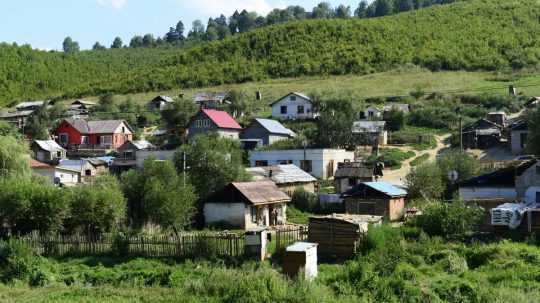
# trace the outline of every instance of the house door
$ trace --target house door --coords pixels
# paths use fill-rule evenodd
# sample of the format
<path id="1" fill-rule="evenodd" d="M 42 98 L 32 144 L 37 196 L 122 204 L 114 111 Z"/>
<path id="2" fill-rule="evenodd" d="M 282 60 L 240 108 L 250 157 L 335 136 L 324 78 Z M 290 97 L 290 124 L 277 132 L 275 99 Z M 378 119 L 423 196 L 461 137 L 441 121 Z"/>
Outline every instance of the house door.
<path id="1" fill-rule="evenodd" d="M 69 137 L 68 134 L 62 133 L 64 134 L 59 134 L 59 140 L 61 145 L 65 146 L 67 145 L 69 141 L 68 142 Z"/>
<path id="2" fill-rule="evenodd" d="M 334 160 L 330 160 L 327 166 L 327 178 L 332 178 L 334 175 Z"/>

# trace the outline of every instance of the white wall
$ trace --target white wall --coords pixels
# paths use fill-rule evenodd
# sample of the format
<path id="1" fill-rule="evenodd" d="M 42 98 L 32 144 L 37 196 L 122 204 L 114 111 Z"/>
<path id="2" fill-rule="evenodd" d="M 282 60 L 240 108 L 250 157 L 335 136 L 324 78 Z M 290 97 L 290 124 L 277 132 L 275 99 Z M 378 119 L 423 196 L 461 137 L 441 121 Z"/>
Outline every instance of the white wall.
<path id="1" fill-rule="evenodd" d="M 80 180 L 79 173 L 66 170 L 62 170 L 56 169 L 55 172 L 55 178 L 59 178 L 61 184 L 76 184 L 80 183 Z"/>
<path id="2" fill-rule="evenodd" d="M 204 213 L 206 225 L 207 224 L 222 222 L 227 222 L 232 225 L 242 228 L 246 227 L 246 217 L 247 219 L 249 214 L 246 210 L 245 204 L 241 203 L 206 203 L 204 206 Z"/>
<path id="3" fill-rule="evenodd" d="M 282 119 L 309 119 L 314 117 L 313 111 L 313 107 L 311 101 L 297 95 L 289 94 L 289 95 L 280 100 L 272 105 L 272 117 Z M 299 114 L 297 110 L 299 105 L 304 106 L 304 114 Z M 287 106 L 287 114 L 281 114 L 281 106 Z M 295 96 L 296 100 L 292 101 L 291 96 Z"/>
<path id="4" fill-rule="evenodd" d="M 324 149 L 307 149 L 304 157 L 304 150 L 287 150 L 265 151 L 254 151 L 250 152 L 249 161 L 251 167 L 255 167 L 255 161 L 268 161 L 268 165 L 276 165 L 280 164 L 280 161 L 292 161 L 296 166 L 301 167 L 301 161 L 304 160 L 312 160 L 312 171 L 307 173 L 312 174 L 315 178 L 326 179 L 327 175 L 327 166 L 331 160 L 334 160 L 334 165 L 333 174 L 337 169 L 337 164 L 346 160 L 354 161 L 354 152 L 349 152 L 344 150 Z"/>
<path id="5" fill-rule="evenodd" d="M 236 140 L 239 140 L 239 137 L 240 131 L 236 130 L 229 130 L 219 129 L 218 132 L 219 136 L 224 138 L 228 138 Z"/>
<path id="6" fill-rule="evenodd" d="M 508 199 L 510 203 L 510 201 L 517 199 L 517 192 L 515 188 L 509 187 L 459 187 L 459 193 L 460 197 L 465 201 L 487 199 Z"/>

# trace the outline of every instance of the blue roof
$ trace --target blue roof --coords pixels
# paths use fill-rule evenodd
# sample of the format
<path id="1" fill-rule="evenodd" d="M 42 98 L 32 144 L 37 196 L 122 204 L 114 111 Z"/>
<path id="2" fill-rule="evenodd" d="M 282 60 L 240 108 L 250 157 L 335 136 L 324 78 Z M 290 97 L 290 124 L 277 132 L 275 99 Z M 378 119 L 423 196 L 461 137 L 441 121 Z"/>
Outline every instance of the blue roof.
<path id="1" fill-rule="evenodd" d="M 256 119 L 255 119 L 258 123 L 271 133 L 276 134 L 282 134 L 286 135 L 295 136 L 295 133 L 281 124 L 279 121 L 268 119 L 264 119 L 258 118 Z"/>
<path id="2" fill-rule="evenodd" d="M 396 196 L 406 196 L 408 192 L 401 188 L 386 182 L 365 182 L 364 184 L 376 190 L 385 194 L 393 197 Z"/>

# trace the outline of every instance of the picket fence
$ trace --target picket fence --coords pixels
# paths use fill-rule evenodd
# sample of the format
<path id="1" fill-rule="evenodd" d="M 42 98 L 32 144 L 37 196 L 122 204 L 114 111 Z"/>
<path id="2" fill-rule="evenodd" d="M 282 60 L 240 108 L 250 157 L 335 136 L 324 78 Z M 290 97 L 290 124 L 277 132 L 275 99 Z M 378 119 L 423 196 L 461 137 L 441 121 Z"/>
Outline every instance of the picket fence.
<path id="1" fill-rule="evenodd" d="M 277 230 L 275 234 L 276 248 L 277 251 L 284 250 L 288 246 L 296 242 L 301 241 L 306 241 L 308 237 L 308 226 L 295 226 L 284 229 Z"/>
<path id="2" fill-rule="evenodd" d="M 199 257 L 220 256 L 241 257 L 244 253 L 244 234 L 230 233 L 214 233 L 198 232 L 196 233 L 182 233 L 178 235 L 153 235 L 125 236 L 109 234 L 95 235 L 46 235 L 32 234 L 16 238 L 31 247 L 39 254 L 52 257 L 75 256 L 116 255 L 124 257 Z"/>

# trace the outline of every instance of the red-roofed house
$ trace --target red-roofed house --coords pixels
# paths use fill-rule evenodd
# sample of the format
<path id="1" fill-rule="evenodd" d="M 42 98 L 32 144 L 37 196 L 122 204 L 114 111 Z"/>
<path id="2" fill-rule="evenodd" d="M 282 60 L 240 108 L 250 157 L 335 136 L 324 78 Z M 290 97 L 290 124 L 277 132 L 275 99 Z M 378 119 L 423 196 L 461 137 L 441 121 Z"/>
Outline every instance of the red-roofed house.
<path id="1" fill-rule="evenodd" d="M 60 145 L 69 149 L 111 150 L 115 150 L 127 141 L 132 141 L 133 137 L 133 131 L 126 121 L 120 120 L 88 121 L 80 119 L 65 119 L 58 127 L 55 132 L 57 140 Z"/>
<path id="2" fill-rule="evenodd" d="M 205 134 L 214 132 L 218 133 L 222 137 L 235 139 L 239 139 L 239 135 L 243 128 L 227 113 L 228 112 L 210 109 L 202 109 L 192 118 L 188 128 L 188 138 L 190 139 L 199 134 Z"/>

